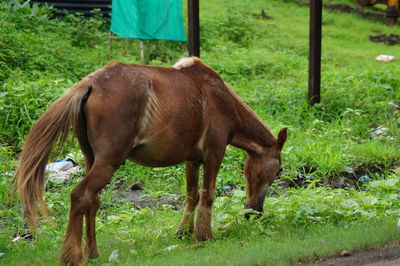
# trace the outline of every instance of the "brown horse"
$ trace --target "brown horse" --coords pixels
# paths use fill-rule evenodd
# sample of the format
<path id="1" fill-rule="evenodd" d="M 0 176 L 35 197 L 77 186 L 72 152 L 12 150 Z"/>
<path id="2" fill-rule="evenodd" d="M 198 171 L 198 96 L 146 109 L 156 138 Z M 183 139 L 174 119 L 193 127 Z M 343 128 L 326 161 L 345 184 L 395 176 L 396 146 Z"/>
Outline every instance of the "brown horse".
<path id="1" fill-rule="evenodd" d="M 18 193 L 25 208 L 25 215 L 31 225 L 36 225 L 38 220 L 38 203 L 43 214 L 47 216 L 43 198 L 45 165 L 52 147 L 59 138 L 63 144 L 67 136 L 71 125 L 78 140 L 86 161 L 86 177 L 71 191 L 71 204 L 68 227 L 60 260 L 65 264 L 81 264 L 88 258 L 98 257 L 95 234 L 95 217 L 100 204 L 98 192 L 107 185 L 116 169 L 128 159 L 142 165 L 153 167 L 171 166 L 186 161 L 187 197 L 184 215 L 179 225 L 177 234 L 180 235 L 186 227 L 195 234 L 195 238 L 200 241 L 212 238 L 211 223 L 211 209 L 214 199 L 216 177 L 228 143 L 245 150 L 248 154 L 245 165 L 246 187 L 246 207 L 262 212 L 266 188 L 272 183 L 279 172 L 281 163 L 280 152 L 286 140 L 286 127 L 280 131 L 277 139 L 248 106 L 244 104 L 214 71 L 196 57 L 182 59 L 172 67 L 157 67 L 113 62 L 92 73 L 76 84 L 50 106 L 48 110 L 40 117 L 27 137 L 20 159 L 20 163 L 16 173 Z M 85 256 L 82 251 L 82 232 L 84 215 L 86 222 L 86 241 Z M 203 186 L 200 194 L 198 188 L 199 167 L 204 164 Z M 194 227 L 194 213 L 196 206 L 198 215 Z"/>

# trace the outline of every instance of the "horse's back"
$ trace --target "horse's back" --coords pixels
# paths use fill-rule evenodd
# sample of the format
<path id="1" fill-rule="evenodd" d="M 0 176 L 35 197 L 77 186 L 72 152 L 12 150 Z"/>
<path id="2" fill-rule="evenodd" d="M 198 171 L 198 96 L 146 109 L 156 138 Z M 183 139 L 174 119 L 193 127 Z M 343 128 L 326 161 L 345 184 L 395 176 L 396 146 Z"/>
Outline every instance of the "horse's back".
<path id="1" fill-rule="evenodd" d="M 161 166 L 172 165 L 187 160 L 196 160 L 201 161 L 204 142 L 207 132 L 216 127 L 225 131 L 233 130 L 237 119 L 236 111 L 223 82 L 217 75 L 202 67 L 178 69 L 172 68 L 151 67 L 140 65 L 133 65 L 113 62 L 86 77 L 93 82 L 93 90 L 85 107 L 85 111 L 87 118 L 89 138 L 96 150 L 102 151 L 100 146 L 105 142 L 111 147 L 120 148 L 124 156 L 140 164 L 151 166 Z M 101 142 L 98 138 L 105 138 Z M 225 132 L 218 133 L 223 136 Z"/>

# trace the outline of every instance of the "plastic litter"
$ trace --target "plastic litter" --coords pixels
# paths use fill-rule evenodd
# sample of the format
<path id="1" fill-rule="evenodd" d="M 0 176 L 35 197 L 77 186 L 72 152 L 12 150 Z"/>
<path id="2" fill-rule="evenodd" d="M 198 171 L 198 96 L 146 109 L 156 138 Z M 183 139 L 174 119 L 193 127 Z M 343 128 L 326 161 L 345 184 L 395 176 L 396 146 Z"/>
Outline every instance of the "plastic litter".
<path id="1" fill-rule="evenodd" d="M 175 249 L 179 246 L 177 245 L 174 245 L 164 248 L 168 251 L 170 251 Z"/>
<path id="2" fill-rule="evenodd" d="M 65 171 L 69 170 L 69 169 L 74 167 L 73 163 L 69 161 L 65 162 L 60 162 L 50 163 L 46 166 L 46 170 L 49 171 L 55 172 L 60 171 Z"/>
<path id="3" fill-rule="evenodd" d="M 385 138 L 391 140 L 395 139 L 394 138 L 390 136 L 388 136 L 389 134 L 389 128 L 383 127 L 384 126 L 380 126 L 378 127 L 370 130 L 370 134 L 371 138 L 376 139 L 381 139 Z"/>
<path id="4" fill-rule="evenodd" d="M 53 163 L 50 163 L 46 165 L 46 169 L 49 173 L 49 178 L 51 181 L 55 181 L 57 183 L 62 183 L 66 180 L 70 179 L 73 175 L 74 174 L 80 171 L 81 169 L 80 167 L 76 165 L 75 161 L 70 158 L 66 158 L 64 159 L 60 159 Z"/>
<path id="5" fill-rule="evenodd" d="M 15 243 L 22 239 L 29 240 L 34 240 L 33 235 L 31 233 L 27 233 L 19 236 L 14 237 L 12 241 L 13 242 Z"/>
<path id="6" fill-rule="evenodd" d="M 376 57 L 375 60 L 379 61 L 386 62 L 392 61 L 395 57 L 390 55 L 380 55 Z"/>
<path id="7" fill-rule="evenodd" d="M 118 251 L 119 250 L 113 250 L 111 253 L 111 254 L 109 258 L 110 263 L 112 261 L 117 260 L 118 256 L 119 256 Z"/>
<path id="8" fill-rule="evenodd" d="M 361 185 L 364 185 L 370 183 L 372 180 L 369 176 L 365 175 L 363 176 L 362 176 L 358 179 L 358 183 Z"/>
<path id="9" fill-rule="evenodd" d="M 388 104 L 397 110 L 400 110 L 400 106 L 396 104 L 393 102 L 388 102 Z"/>
<path id="10" fill-rule="evenodd" d="M 226 185 L 222 188 L 225 190 L 231 190 L 234 188 L 232 186 Z"/>

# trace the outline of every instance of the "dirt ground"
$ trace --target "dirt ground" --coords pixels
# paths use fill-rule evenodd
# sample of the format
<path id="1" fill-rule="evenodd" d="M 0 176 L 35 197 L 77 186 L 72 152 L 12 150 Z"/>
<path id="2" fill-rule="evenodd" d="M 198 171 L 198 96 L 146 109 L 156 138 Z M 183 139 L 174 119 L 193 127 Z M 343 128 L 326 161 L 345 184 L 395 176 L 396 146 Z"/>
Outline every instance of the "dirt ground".
<path id="1" fill-rule="evenodd" d="M 137 182 L 129 187 L 129 188 L 123 191 L 118 191 L 115 195 L 115 200 L 122 200 L 130 202 L 137 208 L 140 209 L 149 207 L 149 208 L 161 206 L 166 205 L 170 206 L 172 209 L 179 209 L 183 207 L 183 199 L 180 195 L 174 194 L 170 194 L 166 193 L 162 195 L 156 196 L 158 197 L 149 195 L 143 193 L 143 185 L 141 182 Z"/>
<path id="2" fill-rule="evenodd" d="M 369 39 L 374 42 L 387 44 L 388 45 L 393 45 L 400 44 L 400 35 L 392 34 L 388 35 L 384 34 L 378 34 L 380 35 L 370 36 L 369 35 Z"/>
<path id="3" fill-rule="evenodd" d="M 339 12 L 348 13 L 353 13 L 358 15 L 366 19 L 376 20 L 383 21 L 385 20 L 386 16 L 385 12 L 374 7 L 364 8 L 358 7 L 360 8 L 353 8 L 349 6 L 340 4 L 324 4 L 323 7 L 330 10 Z"/>
<path id="4" fill-rule="evenodd" d="M 339 255 L 335 257 L 323 258 L 317 260 L 313 262 L 303 263 L 297 265 L 308 266 L 314 265 L 321 266 L 332 266 L 330 265 L 351 266 L 363 265 L 370 266 L 400 266 L 400 243 L 392 243 L 381 248 L 375 249 L 366 250 L 354 252 L 343 252 L 343 255 Z"/>

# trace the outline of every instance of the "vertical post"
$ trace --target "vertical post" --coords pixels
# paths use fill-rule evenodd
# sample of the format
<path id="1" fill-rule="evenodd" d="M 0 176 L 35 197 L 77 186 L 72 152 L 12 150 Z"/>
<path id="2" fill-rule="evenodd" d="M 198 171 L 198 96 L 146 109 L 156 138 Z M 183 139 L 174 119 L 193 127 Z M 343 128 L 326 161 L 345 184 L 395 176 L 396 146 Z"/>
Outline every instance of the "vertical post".
<path id="1" fill-rule="evenodd" d="M 309 105 L 313 105 L 320 102 L 320 92 L 321 70 L 321 49 L 322 15 L 322 0 L 310 0 L 310 34 L 309 57 L 309 79 L 308 100 Z"/>
<path id="2" fill-rule="evenodd" d="M 140 54 L 141 58 L 141 62 L 145 63 L 144 62 L 144 42 L 141 40 L 139 40 Z"/>
<path id="3" fill-rule="evenodd" d="M 188 0 L 188 15 L 189 37 L 189 42 L 188 44 L 189 56 L 195 56 L 200 57 L 200 37 L 199 16 L 199 0 Z"/>
<path id="4" fill-rule="evenodd" d="M 109 35 L 109 58 L 111 58 L 112 54 L 112 36 L 113 38 L 112 33 L 110 30 Z"/>

